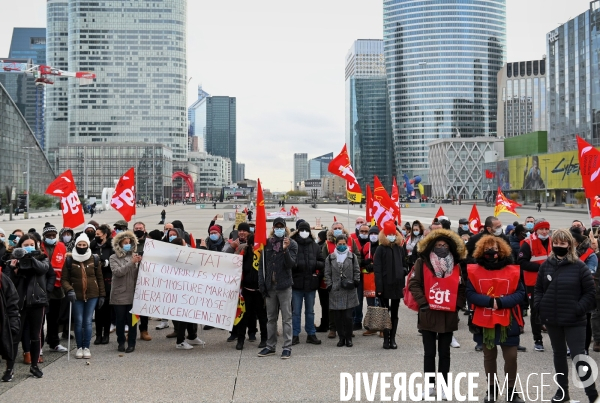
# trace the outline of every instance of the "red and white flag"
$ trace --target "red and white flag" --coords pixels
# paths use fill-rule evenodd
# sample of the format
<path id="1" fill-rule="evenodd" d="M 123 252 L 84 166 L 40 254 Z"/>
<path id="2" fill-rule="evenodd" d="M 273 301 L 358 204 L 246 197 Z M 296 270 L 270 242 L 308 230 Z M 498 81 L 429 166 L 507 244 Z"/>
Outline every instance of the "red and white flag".
<path id="1" fill-rule="evenodd" d="M 85 222 L 84 212 L 77 194 L 75 182 L 72 175 L 71 170 L 67 170 L 58 176 L 47 188 L 45 193 L 49 195 L 61 198 L 61 202 L 63 219 L 63 227 L 75 228 Z"/>
<path id="2" fill-rule="evenodd" d="M 441 216 L 445 216 L 445 214 L 443 208 L 440 206 L 437 213 L 436 212 L 435 218 L 437 218 Z"/>
<path id="3" fill-rule="evenodd" d="M 132 216 L 136 214 L 135 177 L 134 168 L 132 167 L 120 178 L 115 189 L 115 191 L 112 197 L 110 205 L 123 216 L 124 220 L 128 222 L 131 221 Z"/>
<path id="4" fill-rule="evenodd" d="M 481 225 L 481 221 L 476 204 L 474 204 L 471 211 L 469 218 L 469 227 L 470 231 L 474 234 L 478 234 Z"/>
<path id="5" fill-rule="evenodd" d="M 399 193 L 397 184 L 396 179 L 394 176 L 393 181 L 391 199 L 393 203 L 394 212 L 396 221 L 400 226 L 401 224 L 401 211 L 399 205 Z"/>
<path id="6" fill-rule="evenodd" d="M 374 176 L 374 183 L 373 205 L 372 209 L 374 218 L 379 229 L 382 230 L 384 223 L 391 220 L 393 222 L 395 218 L 394 216 L 395 212 L 393 208 L 393 202 L 377 176 Z"/>
<path id="7" fill-rule="evenodd" d="M 593 205 L 596 196 L 600 195 L 600 151 L 595 148 L 577 135 L 579 166 L 586 197 L 590 199 Z"/>
<path id="8" fill-rule="evenodd" d="M 328 166 L 328 170 L 329 172 L 346 180 L 347 190 L 347 198 L 348 200 L 360 203 L 362 199 L 362 192 L 353 171 L 347 151 L 346 143 L 339 155 L 332 159 Z"/>

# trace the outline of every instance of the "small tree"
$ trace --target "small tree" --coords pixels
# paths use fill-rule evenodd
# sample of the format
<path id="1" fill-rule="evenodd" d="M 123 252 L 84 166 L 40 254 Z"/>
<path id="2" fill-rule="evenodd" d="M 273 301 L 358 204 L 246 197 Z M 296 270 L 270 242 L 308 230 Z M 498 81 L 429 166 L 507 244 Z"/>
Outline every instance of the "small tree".
<path id="1" fill-rule="evenodd" d="M 575 199 L 577 200 L 578 204 L 583 204 L 585 201 L 586 197 L 585 192 L 583 192 L 579 191 L 574 194 Z"/>
<path id="2" fill-rule="evenodd" d="M 308 194 L 306 191 L 292 190 L 287 192 L 287 196 L 290 197 L 304 196 L 308 196 Z"/>
<path id="3" fill-rule="evenodd" d="M 29 205 L 30 203 L 30 208 L 38 209 L 39 208 L 48 208 L 52 207 L 55 201 L 55 198 L 46 195 L 42 195 L 32 194 L 30 196 Z"/>

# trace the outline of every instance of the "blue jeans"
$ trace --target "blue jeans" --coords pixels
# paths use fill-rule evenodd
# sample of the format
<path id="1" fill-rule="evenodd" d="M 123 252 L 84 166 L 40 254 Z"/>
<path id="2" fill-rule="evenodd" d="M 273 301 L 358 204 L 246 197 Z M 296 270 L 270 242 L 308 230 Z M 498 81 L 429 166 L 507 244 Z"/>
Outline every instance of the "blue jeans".
<path id="1" fill-rule="evenodd" d="M 89 348 L 92 331 L 92 318 L 97 302 L 98 298 L 92 298 L 85 301 L 78 300 L 74 302 L 72 307 L 73 319 L 77 348 Z"/>
<path id="2" fill-rule="evenodd" d="M 315 335 L 316 331 L 314 323 L 314 307 L 316 290 L 306 292 L 301 290 L 292 290 L 292 311 L 293 336 L 298 336 L 301 331 L 301 317 L 303 300 L 305 305 L 305 330 L 308 335 Z"/>

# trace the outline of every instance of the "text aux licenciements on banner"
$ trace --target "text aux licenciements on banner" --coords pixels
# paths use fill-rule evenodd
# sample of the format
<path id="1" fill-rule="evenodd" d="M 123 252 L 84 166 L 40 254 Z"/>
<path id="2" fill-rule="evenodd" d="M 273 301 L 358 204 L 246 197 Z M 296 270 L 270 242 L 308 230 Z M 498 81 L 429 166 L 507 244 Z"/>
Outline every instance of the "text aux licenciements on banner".
<path id="1" fill-rule="evenodd" d="M 208 325 L 231 331 L 236 316 L 242 269 L 242 256 L 180 246 L 158 241 L 147 239 L 145 243 L 143 259 L 140 264 L 131 313 L 134 314 Z"/>

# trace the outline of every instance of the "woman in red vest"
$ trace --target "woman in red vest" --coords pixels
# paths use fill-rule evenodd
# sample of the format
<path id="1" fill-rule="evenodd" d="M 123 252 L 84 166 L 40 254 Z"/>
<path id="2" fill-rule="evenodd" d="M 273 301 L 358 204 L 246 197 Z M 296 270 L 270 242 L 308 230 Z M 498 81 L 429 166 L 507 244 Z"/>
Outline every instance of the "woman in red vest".
<path id="1" fill-rule="evenodd" d="M 418 243 L 417 249 L 419 256 L 415 263 L 408 285 L 413 297 L 420 307 L 418 323 L 418 328 L 422 333 L 424 352 L 424 373 L 435 373 L 435 367 L 436 349 L 439 353 L 438 372 L 447 380 L 447 376 L 450 369 L 450 346 L 454 330 L 458 330 L 458 310 L 466 302 L 465 289 L 465 280 L 461 275 L 460 263 L 466 258 L 466 250 L 465 245 L 455 232 L 442 229 L 432 231 Z M 446 399 L 442 390 L 442 399 Z M 434 392 L 430 389 L 429 396 Z"/>
<path id="2" fill-rule="evenodd" d="M 471 330 L 474 334 L 474 341 L 479 344 L 483 344 L 484 366 L 487 377 L 487 394 L 483 402 L 495 402 L 498 398 L 496 384 L 502 385 L 505 380 L 496 378 L 498 346 L 502 349 L 504 361 L 504 374 L 508 378 L 506 402 L 524 402 L 514 388 L 517 372 L 517 349 L 520 339 L 520 327 L 524 325 L 519 304 L 525 299 L 525 290 L 523 285 L 520 281 L 520 266 L 512 264 L 512 250 L 509 244 L 501 238 L 489 235 L 481 238 L 476 244 L 473 254 L 476 264 L 469 264 L 467 268 L 468 272 L 468 277 L 466 294 L 468 303 L 474 307 Z"/>

